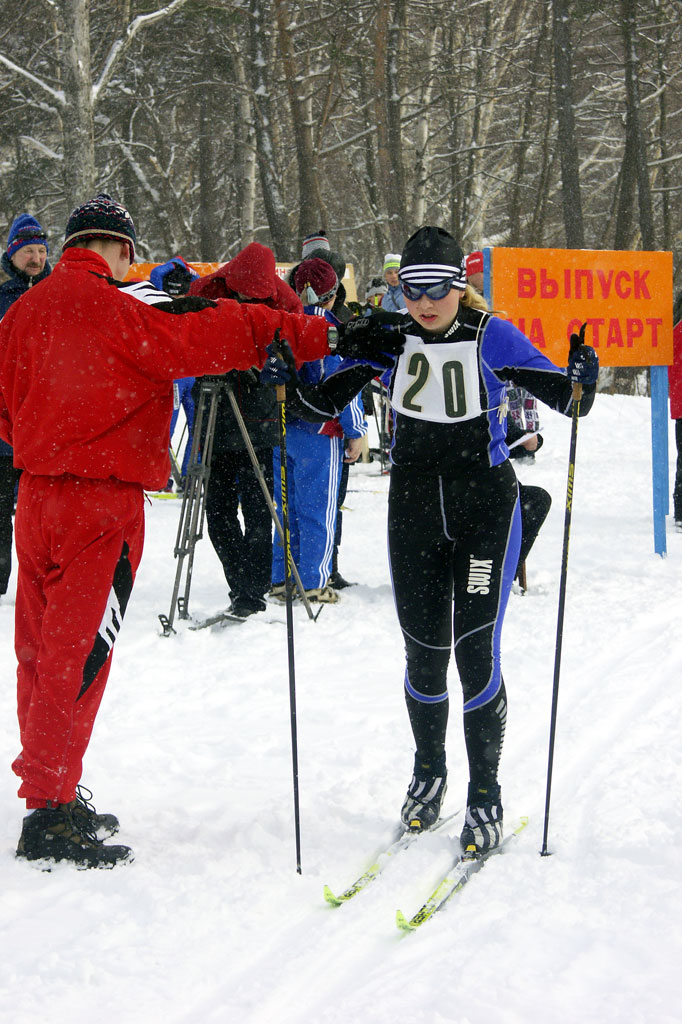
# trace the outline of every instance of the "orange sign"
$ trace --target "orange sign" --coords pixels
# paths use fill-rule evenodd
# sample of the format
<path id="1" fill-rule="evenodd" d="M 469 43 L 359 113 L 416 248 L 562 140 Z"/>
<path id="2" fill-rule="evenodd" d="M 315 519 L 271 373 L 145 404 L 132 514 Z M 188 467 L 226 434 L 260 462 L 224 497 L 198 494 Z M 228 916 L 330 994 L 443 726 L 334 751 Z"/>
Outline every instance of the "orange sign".
<path id="1" fill-rule="evenodd" d="M 151 272 L 156 266 L 161 265 L 157 262 L 143 262 L 132 264 L 125 280 L 148 280 Z M 201 276 L 206 276 L 217 270 L 223 264 L 216 262 L 194 262 L 186 261 L 191 268 Z"/>
<path id="2" fill-rule="evenodd" d="M 585 341 L 596 348 L 602 366 L 636 366 L 671 365 L 673 358 L 672 329 L 672 252 L 493 248 L 492 256 L 493 310 L 516 326 L 557 365 L 566 366 L 569 336 L 584 323 L 588 324 Z"/>

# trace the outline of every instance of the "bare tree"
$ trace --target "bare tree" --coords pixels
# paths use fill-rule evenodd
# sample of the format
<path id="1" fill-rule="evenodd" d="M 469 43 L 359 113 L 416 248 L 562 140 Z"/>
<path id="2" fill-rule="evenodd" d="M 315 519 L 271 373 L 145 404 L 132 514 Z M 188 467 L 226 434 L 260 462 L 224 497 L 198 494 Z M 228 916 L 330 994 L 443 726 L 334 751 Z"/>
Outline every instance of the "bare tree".
<path id="1" fill-rule="evenodd" d="M 270 0 L 248 0 L 250 19 L 249 30 L 250 58 L 248 72 L 255 116 L 258 167 L 261 181 L 261 191 L 274 250 L 279 259 L 288 260 L 293 252 L 286 200 L 282 185 L 282 168 L 281 157 L 276 143 L 277 131 L 274 120 L 278 113 L 278 106 L 273 95 L 273 71 L 276 61 L 271 29 L 272 21 L 272 8 Z"/>
<path id="2" fill-rule="evenodd" d="M 641 101 L 640 97 L 639 70 L 640 64 L 636 45 L 637 25 L 635 0 L 621 0 L 623 42 L 625 61 L 626 141 L 626 151 L 637 185 L 639 220 L 643 247 L 650 250 L 655 248 L 655 235 L 647 158 L 646 145 L 640 122 Z"/>
<path id="3" fill-rule="evenodd" d="M 421 222 L 439 223 L 457 235 L 466 249 L 488 244 L 609 247 L 662 244 L 677 250 L 682 246 L 682 37 L 678 0 L 620 0 L 613 5 L 568 0 L 245 0 L 3 0 L 0 54 L 0 221 L 8 223 L 18 210 L 30 209 L 49 227 L 62 227 L 68 207 L 98 186 L 127 201 L 141 228 L 140 250 L 149 257 L 167 258 L 173 250 L 207 259 L 226 259 L 254 237 L 270 245 L 280 258 L 297 255 L 300 236 L 324 227 L 363 283 Z M 682 281 L 682 261 L 675 259 L 675 274 Z"/>
<path id="4" fill-rule="evenodd" d="M 0 52 L 0 62 L 14 74 L 19 76 L 48 101 L 60 124 L 64 194 L 67 205 L 73 205 L 92 193 L 96 185 L 94 126 L 95 111 L 110 82 L 116 66 L 132 43 L 139 31 L 178 10 L 187 0 L 174 0 L 153 12 L 136 17 L 111 43 L 97 77 L 92 66 L 91 55 L 90 0 L 52 0 L 57 13 L 58 34 L 56 40 L 55 64 L 63 87 L 57 89 L 44 78 L 13 62 L 4 54 Z"/>
<path id="5" fill-rule="evenodd" d="M 552 0 L 555 80 L 558 127 L 558 141 L 562 178 L 562 199 L 566 244 L 570 248 L 583 248 L 585 244 L 583 222 L 578 150 L 574 118 L 575 97 L 573 87 L 571 40 L 569 26 L 569 0 Z"/>

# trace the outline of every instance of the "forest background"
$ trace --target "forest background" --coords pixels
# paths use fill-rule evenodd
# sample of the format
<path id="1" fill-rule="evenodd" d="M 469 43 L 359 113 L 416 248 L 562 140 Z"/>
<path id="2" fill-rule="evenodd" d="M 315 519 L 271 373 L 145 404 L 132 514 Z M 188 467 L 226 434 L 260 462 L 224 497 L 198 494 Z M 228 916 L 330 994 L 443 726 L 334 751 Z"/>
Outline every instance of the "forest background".
<path id="1" fill-rule="evenodd" d="M 253 239 L 269 245 L 281 261 L 299 258 L 301 238 L 323 228 L 363 284 L 381 269 L 385 251 L 398 251 L 414 228 L 429 221 L 447 227 L 469 252 L 485 245 L 671 250 L 675 257 L 675 292 L 682 282 L 682 32 L 679 0 L 342 0 L 30 0 L 0 0 L 0 232 L 23 210 L 36 215 L 48 232 L 55 255 L 69 210 L 98 190 L 109 191 L 132 211 L 139 234 L 138 258 L 161 262 L 175 253 L 199 261 L 227 260 Z"/>

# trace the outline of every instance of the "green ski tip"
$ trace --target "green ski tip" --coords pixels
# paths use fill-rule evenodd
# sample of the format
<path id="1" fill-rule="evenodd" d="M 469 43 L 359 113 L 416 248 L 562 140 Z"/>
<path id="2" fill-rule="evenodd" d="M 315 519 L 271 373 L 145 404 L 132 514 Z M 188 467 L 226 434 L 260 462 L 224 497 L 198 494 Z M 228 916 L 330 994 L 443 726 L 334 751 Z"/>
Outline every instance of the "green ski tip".
<path id="1" fill-rule="evenodd" d="M 401 910 L 397 910 L 396 915 L 396 925 L 401 931 L 410 932 L 415 930 L 415 926 L 410 923 Z"/>
<path id="2" fill-rule="evenodd" d="M 343 900 L 336 896 L 326 884 L 323 891 L 324 893 L 324 898 L 326 902 L 332 906 L 338 907 L 342 904 Z"/>

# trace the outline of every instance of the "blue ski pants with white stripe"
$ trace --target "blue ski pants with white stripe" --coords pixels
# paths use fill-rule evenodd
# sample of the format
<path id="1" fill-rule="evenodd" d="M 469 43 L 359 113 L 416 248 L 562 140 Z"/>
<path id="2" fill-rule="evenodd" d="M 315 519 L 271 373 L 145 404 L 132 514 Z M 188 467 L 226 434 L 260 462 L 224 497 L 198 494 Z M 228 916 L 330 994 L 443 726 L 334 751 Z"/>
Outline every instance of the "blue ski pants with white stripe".
<path id="1" fill-rule="evenodd" d="M 293 421 L 287 424 L 286 435 L 287 461 L 287 491 L 292 555 L 305 590 L 316 589 L 326 585 L 330 574 L 334 542 L 342 448 L 338 438 L 310 432 L 308 424 L 298 427 Z M 275 585 L 285 580 L 284 550 L 276 532 L 273 545 L 272 580 Z M 273 453 L 274 479 L 274 499 L 278 509 L 282 509 L 280 448 L 276 447 Z"/>

